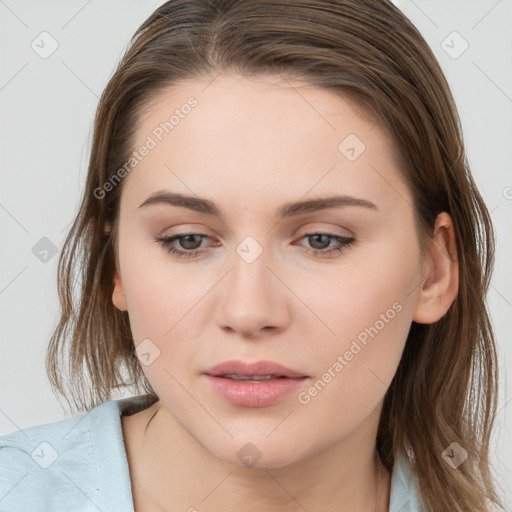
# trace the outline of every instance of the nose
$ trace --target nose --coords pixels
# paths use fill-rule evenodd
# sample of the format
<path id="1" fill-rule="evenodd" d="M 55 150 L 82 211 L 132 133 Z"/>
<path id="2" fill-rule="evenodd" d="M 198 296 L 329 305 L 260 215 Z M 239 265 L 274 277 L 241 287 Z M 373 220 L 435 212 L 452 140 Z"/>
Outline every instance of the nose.
<path id="1" fill-rule="evenodd" d="M 238 333 L 242 337 L 256 339 L 283 330 L 289 321 L 288 299 L 291 293 L 279 277 L 275 266 L 267 255 L 267 251 L 263 251 L 254 261 L 248 260 L 236 253 L 233 259 L 233 268 L 223 280 L 222 297 L 216 311 L 216 321 L 222 329 Z"/>

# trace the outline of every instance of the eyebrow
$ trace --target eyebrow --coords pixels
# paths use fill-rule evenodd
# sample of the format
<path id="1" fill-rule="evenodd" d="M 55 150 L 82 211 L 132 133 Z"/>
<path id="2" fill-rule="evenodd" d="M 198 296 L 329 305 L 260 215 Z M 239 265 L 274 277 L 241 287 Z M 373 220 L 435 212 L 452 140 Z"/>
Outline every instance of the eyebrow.
<path id="1" fill-rule="evenodd" d="M 378 211 L 378 207 L 373 203 L 367 200 L 345 195 L 336 195 L 326 197 L 286 203 L 277 210 L 278 219 L 281 219 L 332 208 L 353 207 L 362 207 Z M 208 215 L 224 220 L 225 215 L 221 208 L 211 201 L 207 199 L 164 191 L 157 191 L 147 198 L 139 207 L 140 208 L 158 204 L 165 204 L 189 209 L 203 214 Z"/>

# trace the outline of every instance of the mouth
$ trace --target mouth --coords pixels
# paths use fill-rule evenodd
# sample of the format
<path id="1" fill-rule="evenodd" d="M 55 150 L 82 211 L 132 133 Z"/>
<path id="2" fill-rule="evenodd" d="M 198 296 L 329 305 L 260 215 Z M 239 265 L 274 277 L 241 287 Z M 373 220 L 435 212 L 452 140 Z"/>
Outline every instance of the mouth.
<path id="1" fill-rule="evenodd" d="M 253 363 L 249 363 L 239 360 L 232 360 L 216 365 L 203 373 L 211 389 L 219 396 L 233 405 L 239 407 L 264 407 L 278 402 L 303 386 L 305 381 L 309 379 L 308 375 L 271 361 L 260 361 Z"/>
<path id="2" fill-rule="evenodd" d="M 272 361 L 267 361 L 247 362 L 240 360 L 230 360 L 219 364 L 203 372 L 209 376 L 242 381 L 255 381 L 257 382 L 288 378 L 293 379 L 300 379 L 310 377 L 301 372 Z"/>
<path id="3" fill-rule="evenodd" d="M 228 374 L 221 374 L 219 375 L 215 375 L 215 377 L 235 380 L 257 382 L 274 380 L 279 379 L 285 379 L 290 377 L 271 375 L 256 375 L 250 376 L 252 375 Z"/>

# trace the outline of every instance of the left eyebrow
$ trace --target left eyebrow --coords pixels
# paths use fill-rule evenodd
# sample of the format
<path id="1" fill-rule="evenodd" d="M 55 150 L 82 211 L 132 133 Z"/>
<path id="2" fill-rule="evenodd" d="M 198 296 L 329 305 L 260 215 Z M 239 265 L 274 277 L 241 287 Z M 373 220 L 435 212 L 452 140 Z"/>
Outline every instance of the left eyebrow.
<path id="1" fill-rule="evenodd" d="M 278 209 L 277 214 L 279 220 L 285 218 L 327 209 L 349 207 L 362 207 L 378 211 L 378 207 L 373 203 L 367 200 L 350 196 L 340 195 L 286 203 Z M 167 204 L 173 206 L 182 207 L 207 215 L 213 216 L 225 221 L 225 215 L 222 209 L 212 201 L 202 198 L 164 191 L 158 191 L 153 194 L 144 201 L 139 207 L 140 208 L 156 204 Z"/>

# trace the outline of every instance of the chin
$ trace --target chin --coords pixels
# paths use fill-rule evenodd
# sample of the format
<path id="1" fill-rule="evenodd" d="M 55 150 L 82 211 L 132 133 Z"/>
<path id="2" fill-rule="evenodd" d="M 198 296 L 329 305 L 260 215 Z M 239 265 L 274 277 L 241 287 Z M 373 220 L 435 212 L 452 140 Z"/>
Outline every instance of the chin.
<path id="1" fill-rule="evenodd" d="M 272 440 L 265 439 L 265 436 L 254 436 L 251 441 L 251 436 L 246 432 L 243 437 L 243 440 L 235 438 L 230 441 L 227 445 L 222 446 L 215 442 L 213 446 L 203 445 L 209 450 L 212 455 L 228 464 L 240 467 L 245 467 L 249 469 L 268 469 L 285 467 L 295 463 L 305 456 L 306 454 L 297 450 L 297 445 L 291 437 L 287 436 L 290 443 L 289 447 L 281 437 L 277 436 Z"/>

